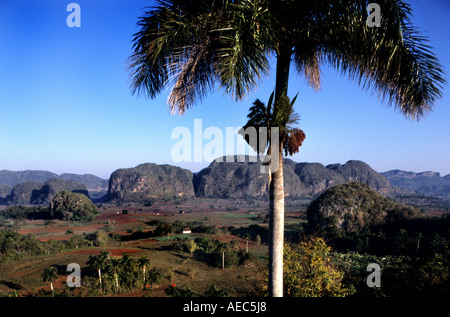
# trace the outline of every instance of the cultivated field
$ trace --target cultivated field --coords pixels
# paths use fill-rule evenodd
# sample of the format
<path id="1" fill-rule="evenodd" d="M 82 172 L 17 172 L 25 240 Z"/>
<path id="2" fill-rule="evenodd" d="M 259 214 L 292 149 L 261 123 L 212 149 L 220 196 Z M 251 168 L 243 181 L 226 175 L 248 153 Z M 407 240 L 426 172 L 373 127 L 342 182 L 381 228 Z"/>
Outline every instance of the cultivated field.
<path id="1" fill-rule="evenodd" d="M 90 269 L 87 263 L 90 255 L 97 255 L 102 251 L 108 251 L 112 257 L 120 258 L 125 253 L 136 259 L 146 255 L 150 260 L 150 268 L 154 267 L 168 269 L 169 275 L 160 285 L 154 285 L 149 289 L 130 292 L 120 292 L 108 296 L 166 296 L 165 289 L 173 283 L 178 287 L 187 288 L 198 294 L 203 294 L 213 286 L 226 291 L 229 296 L 240 296 L 251 295 L 254 289 L 253 280 L 259 271 L 258 262 L 263 266 L 267 253 L 266 237 L 264 233 L 267 228 L 265 218 L 268 208 L 268 203 L 263 201 L 227 200 L 215 199 L 196 199 L 182 202 L 163 202 L 155 203 L 151 206 L 133 205 L 100 205 L 100 213 L 91 223 L 79 223 L 64 221 L 24 220 L 15 225 L 20 234 L 31 234 L 39 240 L 45 243 L 56 241 L 68 240 L 75 236 L 84 236 L 98 232 L 107 232 L 109 236 L 116 236 L 100 246 L 81 247 L 61 253 L 30 257 L 13 262 L 0 263 L 0 295 L 39 296 L 48 296 L 50 288 L 49 283 L 43 282 L 41 275 L 44 269 L 53 266 L 57 268 L 59 278 L 54 282 L 57 292 L 67 288 L 66 281 L 69 274 L 66 270 L 68 263 L 76 263 L 80 265 L 82 286 L 69 291 L 78 296 L 104 296 L 101 292 L 95 293 L 84 288 L 83 281 L 88 279 L 93 280 L 97 278 L 95 270 Z M 177 238 L 185 238 L 194 239 L 205 235 L 223 242 L 233 243 L 233 248 L 245 250 L 248 242 L 248 250 L 258 261 L 241 265 L 234 265 L 224 269 L 211 265 L 196 255 L 174 250 L 171 246 Z M 150 235 L 158 222 L 181 222 L 187 226 L 197 226 L 202 225 L 207 227 L 226 228 L 222 233 L 187 233 L 175 232 L 167 236 L 155 237 Z M 299 236 L 295 225 L 305 221 L 303 215 L 307 201 L 288 201 L 286 205 L 286 235 Z M 259 228 L 257 232 L 262 234 L 257 244 L 255 228 Z M 245 235 L 249 234 L 250 239 L 246 242 Z M 142 235 L 136 236 L 136 231 Z"/>

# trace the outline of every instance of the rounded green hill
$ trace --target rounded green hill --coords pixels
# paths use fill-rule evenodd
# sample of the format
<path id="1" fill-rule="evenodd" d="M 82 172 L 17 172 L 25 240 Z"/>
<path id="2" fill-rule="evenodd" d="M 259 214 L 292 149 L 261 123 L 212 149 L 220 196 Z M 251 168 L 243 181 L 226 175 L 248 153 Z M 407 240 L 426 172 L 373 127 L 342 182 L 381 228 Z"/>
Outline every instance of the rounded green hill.
<path id="1" fill-rule="evenodd" d="M 55 196 L 50 204 L 49 208 L 53 213 L 53 217 L 56 218 L 77 221 L 91 221 L 98 212 L 97 206 L 85 195 L 80 193 L 76 193 L 69 191 L 61 191 Z"/>

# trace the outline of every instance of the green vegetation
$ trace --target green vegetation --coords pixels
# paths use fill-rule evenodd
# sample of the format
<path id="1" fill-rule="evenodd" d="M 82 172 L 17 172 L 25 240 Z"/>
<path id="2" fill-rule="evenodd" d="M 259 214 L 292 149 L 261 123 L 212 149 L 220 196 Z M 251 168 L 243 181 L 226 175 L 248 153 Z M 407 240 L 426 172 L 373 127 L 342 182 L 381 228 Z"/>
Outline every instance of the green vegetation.
<path id="1" fill-rule="evenodd" d="M 308 206 L 307 211 L 308 222 L 312 230 L 323 232 L 332 232 L 337 235 L 343 235 L 349 233 L 358 233 L 371 226 L 379 225 L 388 221 L 399 218 L 417 218 L 422 216 L 420 211 L 406 205 L 396 203 L 391 199 L 385 197 L 378 193 L 371 187 L 363 183 L 350 182 L 331 188 L 323 193 Z"/>
<path id="2" fill-rule="evenodd" d="M 0 230 L 0 263 L 5 262 L 10 262 L 37 256 L 46 256 L 83 248 L 88 248 L 102 246 L 106 244 L 105 240 L 109 239 L 107 234 L 103 232 L 96 232 L 91 234 L 75 235 L 64 241 L 56 241 L 52 239 L 46 242 L 39 241 L 36 237 L 31 234 L 22 234 L 9 230 Z"/>
<path id="3" fill-rule="evenodd" d="M 51 246 L 49 245 L 47 249 L 41 242 L 31 235 L 24 235 L 8 230 L 0 230 L 0 263 L 6 261 L 12 261 L 23 258 L 34 256 L 47 254 Z"/>
<path id="4" fill-rule="evenodd" d="M 41 276 L 44 282 L 50 282 L 51 291 L 53 292 L 54 291 L 53 284 L 54 282 L 57 278 L 57 271 L 55 267 L 51 266 L 51 267 L 44 269 Z"/>
<path id="5" fill-rule="evenodd" d="M 359 2 L 347 1 L 332 3 L 309 1 L 219 1 L 186 3 L 175 0 L 160 2 L 139 19 L 140 30 L 134 34 L 133 43 L 134 53 L 129 57 L 132 93 L 141 93 L 153 99 L 167 87 L 171 87 L 168 104 L 171 111 L 183 114 L 214 89 L 217 83 L 228 94 L 238 99 L 242 99 L 257 86 L 259 80 L 271 70 L 270 56 L 275 56 L 275 82 L 272 111 L 270 102 L 259 117 L 266 120 L 253 120 L 248 126 L 280 127 L 280 138 L 276 144 L 267 144 L 268 152 L 279 156 L 277 171 L 272 173 L 269 181 L 270 217 L 270 269 L 270 294 L 275 297 L 283 295 L 283 279 L 284 195 L 283 150 L 290 154 L 296 153 L 305 136 L 300 129 L 287 129 L 292 120 L 293 108 L 288 96 L 289 77 L 291 64 L 299 74 L 304 75 L 308 83 L 317 91 L 321 85 L 321 67 L 327 64 L 354 79 L 365 88 L 375 91 L 408 118 L 419 119 L 427 114 L 442 95 L 442 87 L 445 82 L 443 69 L 424 36 L 419 34 L 411 22 L 411 7 L 401 1 L 390 1 L 383 4 L 383 32 L 364 23 L 367 13 Z M 249 116 L 254 118 L 256 114 L 251 112 Z"/>
<path id="6" fill-rule="evenodd" d="M 55 219 L 63 219 L 75 221 L 83 221 L 87 222 L 91 221 L 98 212 L 98 208 L 88 197 L 83 194 L 75 193 L 68 191 L 62 191 L 55 196 L 50 204 L 49 209 L 53 214 Z"/>
<path id="7" fill-rule="evenodd" d="M 186 238 L 177 238 L 172 247 L 175 251 L 176 250 L 193 254 L 199 259 L 213 266 L 222 268 L 236 265 L 240 265 L 253 258 L 251 254 L 243 250 L 239 250 L 227 243 L 220 242 L 219 240 L 210 238 L 210 237 L 206 235 L 193 240 Z"/>
<path id="8" fill-rule="evenodd" d="M 129 254 L 123 254 L 121 258 L 112 258 L 108 252 L 103 251 L 98 255 L 89 256 L 88 266 L 98 272 L 98 281 L 97 286 L 104 294 L 117 293 L 121 291 L 129 291 L 139 289 L 145 289 L 151 286 L 150 284 L 160 280 L 163 274 L 163 272 L 156 270 L 146 270 L 150 264 L 150 259 L 145 256 L 141 257 L 137 260 L 133 259 Z"/>
<path id="9" fill-rule="evenodd" d="M 450 237 L 448 230 L 450 223 L 450 216 L 445 214 L 441 217 L 427 217 L 416 208 L 395 202 L 391 199 L 383 197 L 365 184 L 357 183 L 347 183 L 330 189 L 326 191 L 310 204 L 307 210 L 308 222 L 305 233 L 314 233 L 327 238 L 336 250 L 344 251 L 349 250 L 379 255 L 395 254 L 402 255 L 419 255 L 433 256 L 436 252 L 441 253 L 448 248 Z"/>
<path id="10" fill-rule="evenodd" d="M 450 239 L 450 214 L 444 214 L 440 217 L 432 217 L 424 215 L 417 209 L 385 198 L 363 184 L 351 183 L 337 186 L 326 191 L 310 204 L 307 210 L 308 224 L 303 232 L 323 237 L 332 248 L 334 261 L 345 273 L 343 281 L 355 288 L 355 296 L 394 296 L 405 295 L 442 296 L 450 293 L 450 253 L 449 249 Z M 367 287 L 364 282 L 368 274 L 365 270 L 368 263 L 377 263 L 381 266 L 383 273 L 381 289 Z"/>
<path id="11" fill-rule="evenodd" d="M 312 238 L 295 245 L 285 244 L 284 251 L 284 295 L 290 297 L 312 297 L 335 296 L 347 296 L 353 292 L 345 288 L 342 282 L 344 277 L 344 271 L 332 262 L 331 249 L 322 238 Z"/>
<path id="12" fill-rule="evenodd" d="M 0 218 L 15 219 L 20 220 L 27 219 L 31 220 L 36 219 L 41 219 L 45 220 L 54 219 L 54 215 L 48 208 L 42 207 L 31 207 L 19 205 L 17 206 L 10 206 L 1 211 L 0 212 Z"/>
<path id="13" fill-rule="evenodd" d="M 4 210 L 2 215 L 16 215 L 5 219 L 3 227 L 8 229 L 0 230 L 0 295 L 35 296 L 112 296 L 116 295 L 151 296 L 266 296 L 268 292 L 267 250 L 268 225 L 261 219 L 252 218 L 265 213 L 267 206 L 261 203 L 253 210 L 226 211 L 226 207 L 237 202 L 196 199 L 178 204 L 174 202 L 157 203 L 152 206 L 132 205 L 120 207 L 104 204 L 99 215 L 90 223 L 76 223 L 66 220 L 33 218 L 31 210 L 20 207 Z M 449 294 L 450 256 L 448 250 L 449 216 L 429 217 L 415 209 L 385 198 L 361 184 L 345 184 L 328 190 L 309 205 L 308 214 L 296 212 L 303 205 L 292 202 L 291 213 L 286 214 L 286 242 L 284 248 L 284 296 L 384 296 L 421 295 L 444 296 Z M 83 287 L 70 289 L 60 282 L 68 263 L 80 263 Z M 382 271 L 381 288 L 369 288 L 366 283 L 368 263 L 378 263 Z M 54 292 L 49 291 L 51 280 L 43 282 L 42 271 L 52 266 L 57 268 L 57 283 L 53 283 Z M 199 210 L 201 206 L 213 204 L 214 211 L 179 214 L 179 208 Z M 39 234 L 41 241 L 32 234 L 21 234 L 13 230 L 28 230 L 29 228 L 49 233 Z M 53 231 L 58 231 L 61 241 L 46 238 Z M 181 234 L 183 228 L 191 229 L 191 234 Z M 311 216 L 315 209 L 321 216 Z M 34 210 L 36 215 L 46 208 Z M 82 227 L 95 229 L 87 232 Z M 11 221 L 19 225 L 10 226 Z"/>

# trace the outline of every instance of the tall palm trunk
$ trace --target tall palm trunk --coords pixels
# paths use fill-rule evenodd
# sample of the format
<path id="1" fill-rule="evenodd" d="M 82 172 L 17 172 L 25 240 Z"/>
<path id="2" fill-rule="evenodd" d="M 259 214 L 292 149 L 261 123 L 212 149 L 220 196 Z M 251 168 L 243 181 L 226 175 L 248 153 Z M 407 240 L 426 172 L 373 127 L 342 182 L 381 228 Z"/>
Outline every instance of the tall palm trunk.
<path id="1" fill-rule="evenodd" d="M 283 253 L 284 231 L 284 191 L 283 164 L 282 153 L 279 152 L 278 170 L 272 174 L 270 185 L 269 231 L 269 292 L 271 297 L 283 297 Z"/>
<path id="2" fill-rule="evenodd" d="M 99 281 L 100 285 L 102 285 L 101 270 L 99 267 L 98 271 Z"/>
<path id="3" fill-rule="evenodd" d="M 145 275 L 146 271 L 146 267 L 144 264 L 143 269 L 143 284 L 145 287 L 146 283 L 146 273 Z"/>
<path id="4" fill-rule="evenodd" d="M 269 296 L 274 297 L 283 297 L 283 255 L 284 233 L 284 189 L 283 166 L 283 145 L 280 141 L 278 148 L 278 168 L 275 172 L 271 173 L 269 188 L 270 195 L 269 212 Z M 277 58 L 276 83 L 274 107 L 274 114 L 277 114 L 277 103 L 283 96 L 287 96 L 287 90 L 288 86 L 291 52 L 290 48 L 279 51 Z M 276 153 L 271 152 L 272 155 L 276 155 Z"/>
<path id="5" fill-rule="evenodd" d="M 224 270 L 224 266 L 225 262 L 224 255 L 225 251 L 223 249 L 222 251 L 222 270 Z"/>

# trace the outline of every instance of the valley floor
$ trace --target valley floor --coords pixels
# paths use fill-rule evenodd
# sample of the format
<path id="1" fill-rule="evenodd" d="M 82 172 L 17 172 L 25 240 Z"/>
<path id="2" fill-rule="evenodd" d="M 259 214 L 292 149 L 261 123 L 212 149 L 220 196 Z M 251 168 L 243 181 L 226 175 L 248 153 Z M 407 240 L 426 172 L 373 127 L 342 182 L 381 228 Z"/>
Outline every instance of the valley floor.
<path id="1" fill-rule="evenodd" d="M 100 246 L 83 247 L 65 252 L 43 256 L 34 256 L 12 262 L 0 263 L 0 296 L 16 295 L 23 296 L 48 296 L 50 289 L 49 283 L 43 282 L 41 275 L 45 268 L 52 266 L 58 269 L 58 278 L 55 282 L 55 289 L 61 291 L 67 288 L 65 284 L 69 274 L 66 270 L 68 263 L 78 263 L 81 268 L 82 278 L 96 279 L 97 274 L 88 268 L 89 256 L 97 255 L 102 251 L 108 251 L 111 257 L 119 258 L 125 253 L 136 259 L 146 255 L 151 261 L 150 267 L 169 269 L 170 277 L 160 284 L 144 290 L 137 290 L 108 294 L 108 296 L 167 296 L 165 290 L 173 283 L 182 288 L 187 287 L 195 293 L 203 294 L 213 286 L 227 291 L 228 296 L 250 296 L 254 288 L 251 283 L 252 276 L 257 275 L 258 268 L 250 264 L 227 267 L 223 270 L 219 267 L 213 267 L 202 259 L 188 253 L 174 250 L 170 248 L 176 238 L 182 237 L 192 239 L 206 235 L 203 233 L 181 234 L 177 231 L 169 236 L 136 238 L 136 233 L 145 234 L 155 229 L 154 222 L 181 222 L 186 224 L 218 227 L 235 228 L 240 233 L 228 233 L 208 234 L 210 238 L 230 243 L 234 239 L 235 249 L 246 250 L 244 235 L 249 226 L 256 224 L 263 229 L 268 227 L 264 220 L 268 206 L 267 202 L 251 201 L 237 201 L 214 199 L 196 199 L 179 203 L 161 202 L 151 206 L 129 205 L 122 206 L 112 205 L 104 205 L 99 208 L 101 212 L 91 223 L 77 223 L 59 220 L 49 222 L 42 220 L 23 220 L 13 224 L 18 233 L 25 235 L 31 234 L 43 243 L 68 240 L 77 236 L 84 237 L 100 232 L 107 232 L 110 236 L 115 235 L 121 239 L 110 239 Z M 287 205 L 286 224 L 304 223 L 303 215 L 305 204 L 304 200 Z M 263 263 L 267 254 L 267 246 L 264 241 L 257 243 L 254 239 L 248 243 L 248 251 Z M 100 296 L 104 294 L 83 291 L 83 287 L 71 291 L 73 295 L 82 296 L 94 294 Z M 286 232 L 295 234 L 295 229 Z"/>

